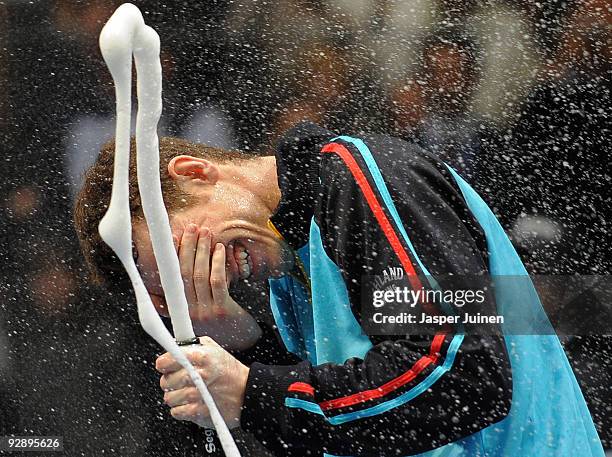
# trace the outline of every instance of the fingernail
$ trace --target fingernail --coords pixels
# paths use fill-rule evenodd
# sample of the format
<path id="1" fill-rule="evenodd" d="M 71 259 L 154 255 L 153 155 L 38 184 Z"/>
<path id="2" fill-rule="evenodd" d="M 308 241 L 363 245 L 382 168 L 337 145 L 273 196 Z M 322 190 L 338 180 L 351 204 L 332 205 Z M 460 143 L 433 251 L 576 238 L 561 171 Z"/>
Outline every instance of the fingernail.
<path id="1" fill-rule="evenodd" d="M 200 233 L 202 235 L 200 236 L 208 237 L 210 234 L 210 230 L 207 228 L 203 228 Z"/>
<path id="2" fill-rule="evenodd" d="M 197 226 L 194 224 L 189 224 L 187 227 L 187 231 L 191 233 L 195 233 L 197 229 Z"/>
<path id="3" fill-rule="evenodd" d="M 223 249 L 226 247 L 221 243 L 217 243 L 215 247 L 217 249 Z"/>

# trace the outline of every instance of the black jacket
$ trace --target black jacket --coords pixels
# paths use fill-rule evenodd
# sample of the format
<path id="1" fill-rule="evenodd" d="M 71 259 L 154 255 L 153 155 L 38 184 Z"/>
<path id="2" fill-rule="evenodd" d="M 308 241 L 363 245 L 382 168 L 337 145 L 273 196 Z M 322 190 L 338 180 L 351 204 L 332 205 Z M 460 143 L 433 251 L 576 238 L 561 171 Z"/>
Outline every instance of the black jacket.
<path id="1" fill-rule="evenodd" d="M 509 410 L 511 399 L 511 373 L 503 337 L 466 335 L 451 370 L 426 391 L 409 402 L 376 415 L 336 425 L 318 414 L 285 406 L 285 398 L 304 398 L 324 406 L 335 405 L 325 413 L 329 417 L 368 408 L 397 397 L 416 385 L 442 362 L 453 336 L 451 332 L 435 342 L 433 335 L 396 336 L 370 336 L 373 346 L 363 359 L 353 358 L 342 364 L 327 363 L 315 367 L 306 360 L 288 366 L 251 364 L 241 425 L 279 455 L 320 455 L 324 452 L 336 455 L 369 456 L 412 455 L 436 448 L 469 435 L 504 418 Z M 301 124 L 285 134 L 277 149 L 277 166 L 282 198 L 272 221 L 294 250 L 306 244 L 312 216 L 319 227 L 326 254 L 340 269 L 348 291 L 353 315 L 361 322 L 361 280 L 364 275 L 376 275 L 398 262 L 398 249 L 411 252 L 403 240 L 392 242 L 389 233 L 398 230 L 386 208 L 383 215 L 373 213 L 371 199 L 382 199 L 380 195 L 366 196 L 365 187 L 376 188 L 361 157 L 350 143 L 336 139 L 333 147 L 326 147 L 336 135 L 312 124 Z M 487 253 L 484 235 L 443 163 L 418 147 L 398 139 L 384 136 L 371 136 L 363 138 L 375 156 L 400 217 L 422 262 L 432 275 L 487 275 Z M 435 361 L 423 369 L 421 361 L 429 355 L 435 355 Z M 484 308 L 495 309 L 494 297 L 487 295 Z M 344 150 L 345 155 L 330 153 L 333 148 Z M 386 228 L 380 223 L 384 218 L 390 223 Z M 352 398 L 347 405 L 337 399 Z M 293 389 L 297 383 L 305 389 Z"/>

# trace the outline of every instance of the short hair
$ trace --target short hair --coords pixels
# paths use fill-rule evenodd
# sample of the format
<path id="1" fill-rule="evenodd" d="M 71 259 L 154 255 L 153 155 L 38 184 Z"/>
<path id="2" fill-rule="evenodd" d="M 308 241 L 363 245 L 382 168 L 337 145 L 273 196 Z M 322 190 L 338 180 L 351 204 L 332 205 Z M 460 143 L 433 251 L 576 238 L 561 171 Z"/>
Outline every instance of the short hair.
<path id="1" fill-rule="evenodd" d="M 108 287 L 126 284 L 127 276 L 119 260 L 110 248 L 101 238 L 98 232 L 98 224 L 108 209 L 112 191 L 115 141 L 113 140 L 104 145 L 94 165 L 89 168 L 84 177 L 84 183 L 77 196 L 73 212 L 75 228 L 88 269 L 90 280 L 99 285 Z M 161 185 L 165 203 L 169 213 L 187 206 L 192 203 L 191 199 L 182 192 L 167 172 L 168 165 L 172 158 L 185 154 L 219 163 L 241 161 L 250 159 L 254 156 L 240 152 L 211 147 L 172 137 L 163 137 L 159 140 Z M 129 180 L 129 202 L 132 219 L 144 218 L 138 189 L 136 167 L 136 141 L 132 138 L 130 147 Z"/>

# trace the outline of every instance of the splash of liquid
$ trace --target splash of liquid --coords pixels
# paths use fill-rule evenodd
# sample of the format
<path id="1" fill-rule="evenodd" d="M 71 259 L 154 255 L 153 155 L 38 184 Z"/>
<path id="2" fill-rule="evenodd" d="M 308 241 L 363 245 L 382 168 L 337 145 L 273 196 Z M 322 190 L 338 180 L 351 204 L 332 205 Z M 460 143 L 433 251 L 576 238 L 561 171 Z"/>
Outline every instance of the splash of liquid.
<path id="1" fill-rule="evenodd" d="M 157 129 L 162 107 L 161 93 L 162 89 L 161 65 L 159 56 L 160 42 L 158 34 L 150 27 L 146 25 L 139 8 L 127 2 L 119 7 L 105 25 L 100 35 L 99 42 L 103 57 L 111 73 L 115 85 L 116 105 L 116 129 L 113 185 L 110 205 L 99 225 L 99 231 L 102 238 L 114 251 L 124 266 L 133 285 L 137 301 L 139 318 L 143 328 L 186 369 L 208 408 L 226 456 L 231 457 L 241 457 L 237 447 L 211 395 L 202 379 L 164 325 L 153 305 L 132 256 L 132 228 L 129 204 L 129 171 L 132 55 L 136 63 L 138 107 L 136 130 L 137 172 L 140 195 L 176 339 L 181 342 L 195 340 L 177 257 L 175 253 L 168 216 L 162 198 L 159 170 L 159 149 Z"/>

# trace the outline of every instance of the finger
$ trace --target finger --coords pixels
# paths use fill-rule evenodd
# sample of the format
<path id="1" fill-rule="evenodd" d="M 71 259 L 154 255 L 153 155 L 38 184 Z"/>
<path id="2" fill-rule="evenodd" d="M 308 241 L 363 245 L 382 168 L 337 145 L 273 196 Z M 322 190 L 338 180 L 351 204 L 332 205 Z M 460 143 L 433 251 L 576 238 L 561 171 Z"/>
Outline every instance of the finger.
<path id="1" fill-rule="evenodd" d="M 174 359 L 170 353 L 166 353 L 156 358 L 155 369 L 162 374 L 169 373 L 176 371 L 183 367 Z"/>
<path id="2" fill-rule="evenodd" d="M 207 407 L 202 403 L 191 403 L 193 404 L 184 405 L 175 407 L 170 410 L 171 415 L 177 420 L 198 421 L 204 420 L 205 418 L 209 417 L 209 411 Z"/>
<path id="3" fill-rule="evenodd" d="M 160 385 L 161 389 L 165 392 L 177 390 L 187 387 L 192 386 L 193 384 L 187 370 L 179 370 L 171 373 L 164 374 L 160 380 Z"/>
<path id="4" fill-rule="evenodd" d="M 195 258 L 193 280 L 198 304 L 205 307 L 211 306 L 213 300 L 210 285 L 210 266 L 211 236 L 209 228 L 204 228 L 200 233 L 197 245 L 196 257 Z"/>
<path id="5" fill-rule="evenodd" d="M 225 246 L 221 243 L 217 243 L 213 254 L 210 281 L 213 299 L 213 312 L 218 315 L 222 310 L 228 295 L 228 291 L 226 279 L 225 260 Z"/>
<path id="6" fill-rule="evenodd" d="M 226 282 L 229 289 L 230 281 L 231 283 L 230 277 L 233 277 L 236 273 L 240 277 L 240 272 L 239 270 L 235 273 L 231 266 L 229 260 L 235 257 L 234 245 L 232 243 L 227 246 L 225 254 L 226 264 Z"/>
<path id="7" fill-rule="evenodd" d="M 205 368 L 209 365 L 211 356 L 215 350 L 218 350 L 219 346 L 212 338 L 206 337 L 201 337 L 200 339 L 201 345 L 186 346 L 182 348 L 188 361 L 197 368 Z M 157 357 L 155 367 L 157 371 L 163 374 L 168 374 L 183 369 L 183 366 L 179 364 L 169 352 Z"/>
<path id="8" fill-rule="evenodd" d="M 189 224 L 183 234 L 179 251 L 179 260 L 181 273 L 185 287 L 186 299 L 191 306 L 197 304 L 197 298 L 193 282 L 193 274 L 195 255 L 197 244 L 197 237 L 198 227 L 194 224 Z"/>
<path id="9" fill-rule="evenodd" d="M 180 370 L 165 374 L 160 378 L 160 388 L 165 392 L 174 391 L 188 387 L 193 387 L 194 385 L 192 380 L 187 370 Z M 206 383 L 207 379 L 205 377 L 205 371 L 201 369 L 196 370 Z"/>
<path id="10" fill-rule="evenodd" d="M 163 398 L 165 403 L 172 408 L 192 403 L 197 403 L 202 402 L 201 396 L 197 388 L 193 387 L 187 387 L 179 390 L 165 392 Z"/>

